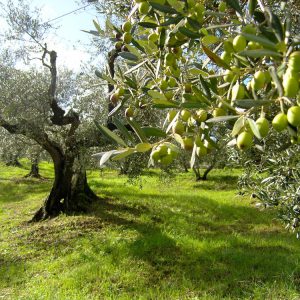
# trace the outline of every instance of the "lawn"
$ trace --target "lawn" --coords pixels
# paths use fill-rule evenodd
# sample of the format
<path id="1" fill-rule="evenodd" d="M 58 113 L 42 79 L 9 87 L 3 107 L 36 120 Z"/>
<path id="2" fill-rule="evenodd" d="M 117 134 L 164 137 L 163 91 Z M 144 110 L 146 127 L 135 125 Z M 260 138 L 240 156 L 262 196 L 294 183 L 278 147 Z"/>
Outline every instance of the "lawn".
<path id="1" fill-rule="evenodd" d="M 261 211 L 255 208 L 248 197 L 237 196 L 236 183 L 238 170 L 216 170 L 211 173 L 209 181 L 196 183 L 192 173 L 180 174 L 172 179 L 162 179 L 155 173 L 142 176 L 137 184 L 130 185 L 126 177 L 117 175 L 115 171 L 89 171 L 89 181 L 92 187 L 103 199 L 93 206 L 88 214 L 72 216 L 62 215 L 55 219 L 35 224 L 27 223 L 51 187 L 52 167 L 46 163 L 41 164 L 42 175 L 50 179 L 42 181 L 22 178 L 28 171 L 29 166 L 25 164 L 25 168 L 16 168 L 0 165 L 0 299 L 66 299 L 70 300 L 77 299 L 300 299 L 300 243 L 293 234 L 286 232 L 275 219 L 276 213 L 272 211 Z"/>

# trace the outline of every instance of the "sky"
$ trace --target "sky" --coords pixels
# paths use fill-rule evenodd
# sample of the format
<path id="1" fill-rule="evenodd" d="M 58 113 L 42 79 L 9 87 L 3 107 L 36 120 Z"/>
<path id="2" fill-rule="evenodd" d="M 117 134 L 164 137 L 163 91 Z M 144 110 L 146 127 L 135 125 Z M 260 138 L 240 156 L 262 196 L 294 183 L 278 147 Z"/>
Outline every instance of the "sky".
<path id="1" fill-rule="evenodd" d="M 94 30 L 93 20 L 99 18 L 93 5 L 91 5 L 74 13 L 60 18 L 54 21 L 50 22 L 50 24 L 58 28 L 55 35 L 51 35 L 48 45 L 49 50 L 54 50 L 58 53 L 58 58 L 57 62 L 58 66 L 66 66 L 76 71 L 80 71 L 80 63 L 89 60 L 89 55 L 85 49 L 85 45 L 90 41 L 90 35 L 81 31 L 82 30 Z M 85 5 L 75 0 L 31 0 L 32 6 L 40 7 L 42 16 L 45 22 L 61 16 L 84 6 Z"/>
<path id="2" fill-rule="evenodd" d="M 94 28 L 92 20 L 97 18 L 96 12 L 93 5 L 91 5 L 86 8 L 66 16 L 60 18 L 49 23 L 56 27 L 57 25 L 56 35 L 52 37 L 52 45 L 48 44 L 58 53 L 58 65 L 64 65 L 77 71 L 80 69 L 80 61 L 87 61 L 89 57 L 84 45 L 87 44 L 90 38 L 89 34 L 83 32 L 80 30 L 90 30 Z M 42 12 L 44 15 L 45 20 L 50 20 L 63 15 L 84 6 L 82 3 L 78 3 L 74 0 L 33 0 L 32 4 L 42 8 Z"/>

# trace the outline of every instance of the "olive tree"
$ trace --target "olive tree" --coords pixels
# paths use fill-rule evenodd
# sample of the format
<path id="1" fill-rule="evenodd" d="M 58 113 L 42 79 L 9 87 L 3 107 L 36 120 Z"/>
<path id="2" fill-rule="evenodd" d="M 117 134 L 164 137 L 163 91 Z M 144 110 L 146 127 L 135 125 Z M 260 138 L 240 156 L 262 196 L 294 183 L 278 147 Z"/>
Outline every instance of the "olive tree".
<path id="1" fill-rule="evenodd" d="M 100 75 L 110 83 L 111 116 L 125 110 L 126 120 L 123 125 L 122 135 L 117 136 L 105 126 L 101 127 L 104 134 L 119 144 L 119 148 L 102 155 L 101 164 L 110 158 L 116 160 L 121 159 L 138 152 L 149 152 L 149 163 L 164 167 L 171 164 L 182 149 L 190 153 L 191 167 L 195 164 L 197 157 L 201 158 L 210 148 L 220 148 L 213 134 L 223 122 L 230 132 L 231 138 L 227 146 L 235 147 L 242 153 L 263 148 L 266 138 L 276 130 L 289 147 L 299 142 L 300 109 L 298 105 L 299 89 L 300 55 L 299 47 L 300 39 L 295 32 L 295 16 L 291 13 L 294 3 L 282 2 L 280 7 L 276 5 L 272 8 L 273 1 L 252 0 L 246 1 L 233 0 L 219 1 L 138 0 L 135 4 L 126 21 L 121 27 L 115 25 L 115 48 L 109 62 L 108 72 Z M 145 105 L 162 111 L 165 115 L 165 122 L 156 123 L 158 128 L 146 132 L 138 122 L 139 107 L 135 104 L 137 99 Z M 128 143 L 126 128 L 128 124 L 133 128 L 140 142 L 133 146 Z M 123 63 L 118 65 L 118 74 L 114 72 L 118 56 Z M 152 142 L 148 136 L 160 136 L 159 141 Z"/>
<path id="2" fill-rule="evenodd" d="M 39 17 L 38 11 L 32 11 L 30 5 L 24 1 L 20 0 L 16 4 L 9 0 L 5 8 L 7 22 L 9 26 L 5 36 L 7 41 L 11 40 L 15 42 L 14 46 L 7 50 L 12 53 L 13 58 L 8 65 L 5 60 L 1 60 L 0 75 L 0 89 L 1 93 L 0 106 L 0 126 L 12 134 L 22 135 L 32 140 L 48 153 L 53 160 L 55 177 L 52 188 L 42 207 L 35 214 L 33 220 L 40 220 L 55 216 L 61 212 L 70 212 L 86 210 L 92 201 L 98 199 L 87 183 L 86 167 L 89 157 L 88 148 L 101 146 L 104 142 L 97 129 L 94 121 L 103 122 L 107 117 L 107 105 L 102 95 L 99 85 L 89 73 L 76 74 L 67 70 L 58 70 L 57 63 L 59 56 L 55 50 L 49 50 L 47 43 L 47 32 L 48 28 Z M 33 65 L 27 65 L 21 69 L 17 67 L 18 58 L 30 64 L 33 57 L 38 58 L 40 62 L 40 69 Z M 7 45 L 5 40 L 2 45 Z M 22 40 L 22 44 L 17 43 Z"/>
<path id="3" fill-rule="evenodd" d="M 0 71 L 2 79 L 0 85 L 1 94 L 0 107 L 0 125 L 11 134 L 23 135 L 32 140 L 49 153 L 54 163 L 55 176 L 52 189 L 44 204 L 33 219 L 38 220 L 53 216 L 62 211 L 68 212 L 86 209 L 90 202 L 96 199 L 96 195 L 92 192 L 88 185 L 86 175 L 86 157 L 88 148 L 101 145 L 103 139 L 99 136 L 92 119 L 102 120 L 106 106 L 101 103 L 101 94 L 88 90 L 89 81 L 85 82 L 83 76 L 74 75 L 69 72 L 60 74 L 59 80 L 57 76 L 55 63 L 56 57 L 56 52 L 52 51 L 48 53 L 51 57 L 50 65 L 45 68 L 50 68 L 50 75 L 46 72 L 40 72 L 35 70 L 27 71 L 1 67 Z M 90 103 L 98 98 L 98 107 L 102 107 L 103 111 L 99 110 L 94 111 Z M 83 109 L 82 105 L 83 99 L 85 104 Z"/>

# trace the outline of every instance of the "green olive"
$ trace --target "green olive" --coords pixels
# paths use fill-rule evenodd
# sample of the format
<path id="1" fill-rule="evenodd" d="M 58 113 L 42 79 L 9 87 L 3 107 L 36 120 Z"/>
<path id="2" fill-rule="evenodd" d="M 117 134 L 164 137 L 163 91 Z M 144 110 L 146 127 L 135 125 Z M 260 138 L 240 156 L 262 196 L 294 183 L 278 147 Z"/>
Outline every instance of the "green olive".
<path id="1" fill-rule="evenodd" d="M 262 138 L 266 137 L 269 131 L 269 124 L 268 120 L 264 117 L 260 117 L 260 118 L 256 120 L 256 123 L 260 134 Z"/>
<path id="2" fill-rule="evenodd" d="M 127 44 L 130 44 L 132 40 L 132 36 L 129 32 L 125 32 L 122 37 L 123 41 Z"/>
<path id="3" fill-rule="evenodd" d="M 300 51 L 296 51 L 292 53 L 289 57 L 288 66 L 293 70 L 299 72 L 300 70 Z"/>
<path id="4" fill-rule="evenodd" d="M 287 112 L 287 119 L 290 124 L 295 127 L 299 126 L 300 124 L 300 107 L 298 106 L 293 106 L 289 108 Z"/>
<path id="5" fill-rule="evenodd" d="M 233 86 L 232 91 L 232 101 L 239 99 L 243 99 L 245 95 L 245 86 L 242 84 L 237 83 Z"/>
<path id="6" fill-rule="evenodd" d="M 150 6 L 148 2 L 143 2 L 139 3 L 139 12 L 142 14 L 146 15 L 150 10 Z"/>
<path id="7" fill-rule="evenodd" d="M 216 108 L 215 108 L 212 113 L 214 117 L 218 117 L 227 115 L 226 114 L 226 111 L 222 108 L 218 108 L 220 107 Z"/>
<path id="8" fill-rule="evenodd" d="M 240 35 L 239 35 L 235 37 L 233 41 L 233 47 L 235 51 L 236 52 L 240 52 L 244 50 L 245 49 L 247 45 L 247 41 L 244 36 Z"/>
<path id="9" fill-rule="evenodd" d="M 260 71 L 257 71 L 254 75 L 253 79 L 251 81 L 251 85 L 252 89 L 257 90 L 259 90 L 263 88 L 265 84 L 266 79 L 265 76 L 264 72 Z"/>
<path id="10" fill-rule="evenodd" d="M 284 93 L 285 96 L 288 97 L 293 98 L 297 96 L 299 89 L 299 81 L 294 77 L 288 77 L 287 79 L 283 81 Z"/>
<path id="11" fill-rule="evenodd" d="M 280 132 L 286 129 L 288 125 L 287 115 L 283 113 L 278 113 L 274 118 L 272 122 L 272 125 L 276 131 Z"/>
<path id="12" fill-rule="evenodd" d="M 169 122 L 170 122 L 174 119 L 177 114 L 177 111 L 175 110 L 170 110 L 168 113 L 167 117 L 168 121 Z"/>
<path id="13" fill-rule="evenodd" d="M 194 145 L 194 143 L 193 138 L 189 137 L 184 137 L 182 140 L 182 145 L 181 145 L 183 149 L 187 151 L 191 151 L 193 149 Z"/>
<path id="14" fill-rule="evenodd" d="M 176 121 L 173 125 L 172 129 L 173 133 L 175 133 L 181 135 L 185 132 L 185 125 L 180 121 Z"/>
<path id="15" fill-rule="evenodd" d="M 130 31 L 132 27 L 132 25 L 130 21 L 125 21 L 127 22 L 124 22 L 122 26 L 122 30 L 125 32 L 130 32 Z"/>
<path id="16" fill-rule="evenodd" d="M 241 150 L 245 150 L 249 149 L 252 145 L 253 141 L 253 135 L 250 133 L 246 131 L 240 133 L 237 138 L 237 147 Z"/>
<path id="17" fill-rule="evenodd" d="M 186 122 L 187 122 L 190 117 L 191 117 L 191 113 L 187 110 L 182 110 L 181 113 L 181 119 Z"/>

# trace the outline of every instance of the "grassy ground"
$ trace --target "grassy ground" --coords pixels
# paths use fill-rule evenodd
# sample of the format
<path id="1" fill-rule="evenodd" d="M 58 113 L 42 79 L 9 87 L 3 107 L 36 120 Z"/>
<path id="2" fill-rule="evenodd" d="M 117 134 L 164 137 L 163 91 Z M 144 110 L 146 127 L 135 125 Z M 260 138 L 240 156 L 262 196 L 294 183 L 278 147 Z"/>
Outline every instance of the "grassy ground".
<path id="1" fill-rule="evenodd" d="M 194 183 L 192 174 L 180 174 L 172 181 L 159 181 L 157 176 L 142 176 L 143 189 L 139 189 L 139 185 L 132 186 L 127 184 L 127 179 L 111 171 L 89 171 L 89 183 L 98 194 L 110 198 L 94 205 L 89 215 L 61 216 L 52 220 L 36 224 L 27 223 L 46 195 L 52 181 L 39 181 L 21 178 L 28 172 L 28 168 L 13 168 L 0 165 L 0 299 L 170 299 L 300 299 L 300 243 L 293 235 L 286 232 L 274 219 L 274 212 L 256 210 L 248 199 L 236 196 L 235 184 L 238 172 L 230 170 L 214 171 L 207 182 Z M 52 168 L 45 162 L 41 167 L 43 176 L 52 177 Z"/>

